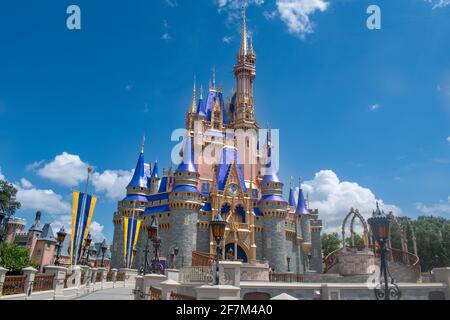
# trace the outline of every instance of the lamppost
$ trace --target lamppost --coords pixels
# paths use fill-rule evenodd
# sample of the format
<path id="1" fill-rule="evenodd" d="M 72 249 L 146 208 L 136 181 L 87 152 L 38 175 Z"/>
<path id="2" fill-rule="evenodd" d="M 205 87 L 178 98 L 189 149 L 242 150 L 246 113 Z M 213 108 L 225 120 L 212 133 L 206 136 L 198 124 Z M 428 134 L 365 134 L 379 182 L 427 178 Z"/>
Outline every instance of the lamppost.
<path id="1" fill-rule="evenodd" d="M 107 243 L 106 245 L 106 240 L 103 240 L 101 247 L 102 257 L 101 263 L 101 267 L 103 268 L 105 267 L 104 263 L 104 259 L 106 252 L 108 248 Z"/>
<path id="2" fill-rule="evenodd" d="M 216 270 L 215 285 L 219 285 L 219 267 L 220 249 L 220 245 L 223 239 L 224 239 L 225 231 L 227 223 L 228 222 L 224 221 L 220 213 L 219 213 L 213 221 L 211 222 L 212 234 L 216 242 Z"/>
<path id="3" fill-rule="evenodd" d="M 161 272 L 161 267 L 159 259 L 159 248 L 161 243 L 161 239 L 158 236 L 158 225 L 156 220 L 154 216 L 151 223 L 149 227 L 148 234 L 149 239 L 153 242 L 153 244 L 155 252 L 155 256 L 152 262 L 151 268 L 151 272 L 160 274 Z"/>
<path id="4" fill-rule="evenodd" d="M 60 265 L 60 261 L 61 249 L 64 241 L 67 234 L 65 231 L 64 226 L 62 226 L 60 230 L 57 233 L 57 242 L 58 240 L 57 249 L 57 253 L 55 261 L 55 266 L 59 266 Z"/>
<path id="5" fill-rule="evenodd" d="M 89 249 L 92 241 L 92 237 L 90 233 L 88 233 L 88 235 L 85 240 L 85 243 L 84 243 L 82 255 L 81 254 L 80 260 L 84 260 L 83 259 L 85 256 L 87 251 L 87 259 L 83 261 L 82 262 L 83 265 L 88 265 L 89 259 Z"/>
<path id="6" fill-rule="evenodd" d="M 290 263 L 291 259 L 288 255 L 287 259 L 288 271 L 289 274 L 290 270 Z"/>
<path id="7" fill-rule="evenodd" d="M 383 211 L 380 210 L 378 202 L 377 205 L 377 210 L 373 212 L 373 216 L 367 220 L 373 235 L 374 241 L 378 242 L 379 246 L 381 263 L 380 264 L 380 283 L 375 288 L 375 295 L 377 300 L 399 300 L 401 297 L 401 292 L 399 288 L 395 283 L 395 281 L 389 273 L 386 258 L 386 243 L 389 237 L 389 233 L 390 221 Z M 391 279 L 390 284 L 388 280 L 388 274 Z"/>

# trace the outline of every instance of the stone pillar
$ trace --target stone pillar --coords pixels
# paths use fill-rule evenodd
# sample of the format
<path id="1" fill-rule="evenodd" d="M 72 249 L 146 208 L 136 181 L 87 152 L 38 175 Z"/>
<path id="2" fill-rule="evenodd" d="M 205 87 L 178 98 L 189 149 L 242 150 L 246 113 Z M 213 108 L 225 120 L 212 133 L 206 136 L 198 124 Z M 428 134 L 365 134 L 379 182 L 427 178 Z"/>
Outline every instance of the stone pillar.
<path id="1" fill-rule="evenodd" d="M 29 296 L 32 294 L 33 285 L 36 273 L 39 271 L 37 270 L 32 267 L 28 267 L 23 269 L 22 268 L 22 273 L 26 276 L 25 281 L 25 293 L 28 297 Z"/>
<path id="2" fill-rule="evenodd" d="M 97 284 L 96 282 L 96 278 L 98 270 L 97 268 L 91 268 L 91 278 L 90 276 L 92 285 L 92 291 L 95 291 L 96 289 Z"/>
<path id="3" fill-rule="evenodd" d="M 179 281 L 179 278 L 180 270 L 176 269 L 167 269 L 167 278 L 168 280 Z"/>
<path id="4" fill-rule="evenodd" d="M 81 284 L 81 274 L 82 270 L 81 270 L 80 266 L 75 265 L 74 267 L 73 265 L 71 270 L 74 275 L 75 279 L 75 284 L 74 284 L 76 288 L 79 288 Z"/>
<path id="5" fill-rule="evenodd" d="M 135 280 L 134 298 L 134 300 L 142 300 L 141 293 L 143 293 L 144 279 L 144 277 L 140 275 L 138 275 Z"/>
<path id="6" fill-rule="evenodd" d="M 222 285 L 230 285 L 236 287 L 240 287 L 240 271 L 242 264 L 242 262 L 234 261 L 219 261 L 219 283 Z"/>
<path id="7" fill-rule="evenodd" d="M 434 281 L 443 283 L 447 285 L 447 290 L 446 299 L 449 300 L 450 300 L 450 267 L 445 267 L 447 268 L 436 268 L 432 270 L 432 272 L 434 276 Z"/>
<path id="8" fill-rule="evenodd" d="M 162 298 L 162 300 L 170 300 L 170 296 L 172 292 L 177 293 L 179 293 L 179 289 L 181 285 L 179 282 L 169 279 L 168 280 L 161 282 Z"/>
<path id="9" fill-rule="evenodd" d="M 100 278 L 101 278 L 100 283 L 100 288 L 103 289 L 104 289 L 106 281 L 107 273 L 106 268 L 98 268 L 97 271 L 97 273 L 101 275 Z"/>
<path id="10" fill-rule="evenodd" d="M 224 285 L 214 286 L 203 285 L 194 289 L 197 291 L 197 300 L 240 300 L 240 288 L 228 285 Z"/>
<path id="11" fill-rule="evenodd" d="M 142 292 L 145 294 L 148 294 L 151 286 L 152 287 L 161 288 L 161 283 L 166 280 L 167 280 L 167 277 L 163 275 L 152 274 L 148 274 L 144 276 L 144 280 L 142 288 Z"/>
<path id="12" fill-rule="evenodd" d="M 138 271 L 135 269 L 122 268 L 118 271 L 126 273 L 125 274 L 125 276 L 124 287 L 129 286 L 134 286 L 135 284 L 135 279 L 138 274 Z"/>
<path id="13" fill-rule="evenodd" d="M 111 269 L 112 275 L 113 288 L 115 288 L 116 284 L 117 274 L 118 270 L 116 269 Z"/>
<path id="14" fill-rule="evenodd" d="M 64 299 L 64 281 L 66 277 L 67 272 L 68 272 L 67 268 L 58 266 L 45 266 L 44 269 L 45 274 L 53 274 L 54 276 L 53 288 L 54 290 L 54 300 L 59 300 Z"/>
<path id="15" fill-rule="evenodd" d="M 5 280 L 6 274 L 8 271 L 8 269 L 6 269 L 0 266 L 0 298 L 2 295 L 3 289 L 3 285 Z"/>

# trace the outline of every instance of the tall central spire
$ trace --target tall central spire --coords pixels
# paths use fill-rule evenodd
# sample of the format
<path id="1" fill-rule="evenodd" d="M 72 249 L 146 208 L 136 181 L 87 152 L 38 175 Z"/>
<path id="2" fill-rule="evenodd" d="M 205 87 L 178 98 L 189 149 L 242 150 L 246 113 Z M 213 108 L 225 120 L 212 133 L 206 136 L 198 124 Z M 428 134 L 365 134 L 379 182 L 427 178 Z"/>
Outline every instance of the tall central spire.
<path id="1" fill-rule="evenodd" d="M 248 38 L 246 22 L 246 9 L 244 5 L 242 8 L 242 26 L 241 43 L 239 55 L 242 57 L 247 55 L 248 51 Z"/>

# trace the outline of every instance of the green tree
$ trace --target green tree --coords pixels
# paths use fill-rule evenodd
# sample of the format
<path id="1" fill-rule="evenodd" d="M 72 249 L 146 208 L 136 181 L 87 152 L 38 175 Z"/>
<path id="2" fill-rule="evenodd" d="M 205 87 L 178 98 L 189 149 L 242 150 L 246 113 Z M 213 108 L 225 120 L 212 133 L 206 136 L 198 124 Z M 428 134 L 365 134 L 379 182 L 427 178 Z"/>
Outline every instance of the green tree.
<path id="1" fill-rule="evenodd" d="M 0 180 L 0 210 L 8 216 L 10 216 L 14 215 L 15 211 L 19 209 L 21 206 L 20 202 L 16 201 L 17 190 L 14 186 L 6 181 L 2 180 Z"/>
<path id="2" fill-rule="evenodd" d="M 341 244 L 341 242 L 338 233 L 336 233 L 328 234 L 324 233 L 321 238 L 322 248 L 324 257 L 328 256 L 331 253 L 335 251 L 340 248 Z"/>
<path id="3" fill-rule="evenodd" d="M 31 266 L 36 267 L 36 265 L 30 262 L 29 256 L 30 252 L 28 248 L 9 243 L 3 243 L 0 247 L 0 259 L 2 266 L 8 270 L 13 273 L 18 273 L 24 268 Z"/>
<path id="4" fill-rule="evenodd" d="M 355 246 L 358 250 L 362 250 L 365 248 L 365 244 L 363 239 L 360 235 L 356 234 L 354 236 L 354 242 Z M 352 239 L 353 238 L 349 237 L 347 238 L 346 239 L 346 246 L 348 247 L 352 247 Z"/>
<path id="5" fill-rule="evenodd" d="M 438 267 L 446 267 L 450 266 L 450 221 L 444 218 L 429 216 L 431 217 L 422 216 L 412 222 L 415 230 L 417 242 L 418 255 L 420 260 L 422 271 L 426 272 Z"/>

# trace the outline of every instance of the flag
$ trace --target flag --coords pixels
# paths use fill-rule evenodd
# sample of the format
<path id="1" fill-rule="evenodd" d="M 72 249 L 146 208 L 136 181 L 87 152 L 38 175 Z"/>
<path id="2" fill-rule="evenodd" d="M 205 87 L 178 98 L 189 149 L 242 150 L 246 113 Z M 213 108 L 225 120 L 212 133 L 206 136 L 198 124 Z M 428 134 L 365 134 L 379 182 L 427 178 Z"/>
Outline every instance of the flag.
<path id="1" fill-rule="evenodd" d="M 71 265 L 76 264 L 81 254 L 84 242 L 88 234 L 93 214 L 96 206 L 97 198 L 91 195 L 79 192 L 74 192 L 73 195 L 72 222 L 71 245 L 70 249 Z"/>
<path id="2" fill-rule="evenodd" d="M 133 250 L 136 246 L 138 240 L 141 223 L 141 220 L 133 218 L 123 217 L 124 237 L 124 258 L 126 262 L 126 267 L 130 267 L 132 263 L 134 257 Z"/>

